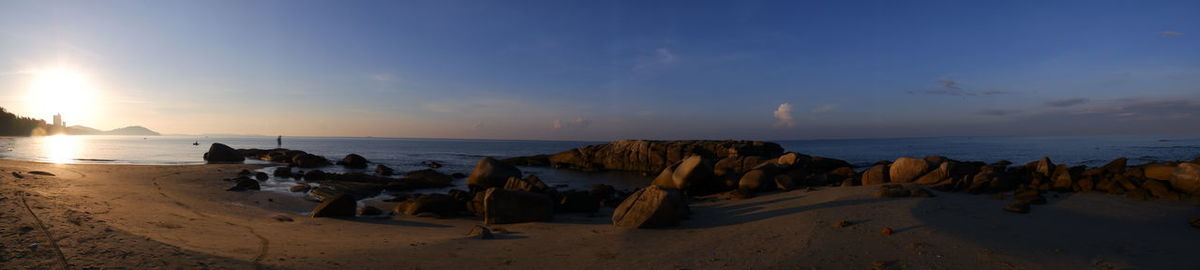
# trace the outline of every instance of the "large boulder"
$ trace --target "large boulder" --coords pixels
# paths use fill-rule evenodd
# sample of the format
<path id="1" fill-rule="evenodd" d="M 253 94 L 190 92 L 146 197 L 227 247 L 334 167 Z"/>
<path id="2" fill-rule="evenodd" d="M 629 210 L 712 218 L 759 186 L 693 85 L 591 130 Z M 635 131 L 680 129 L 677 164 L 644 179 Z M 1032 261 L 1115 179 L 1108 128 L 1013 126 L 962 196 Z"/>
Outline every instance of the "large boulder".
<path id="1" fill-rule="evenodd" d="M 698 191 L 696 195 L 701 195 L 708 194 L 711 190 L 715 181 L 712 171 L 708 166 L 704 164 L 701 156 L 693 155 L 672 166 L 666 168 L 653 180 L 652 185 L 669 188 L 693 191 Z"/>
<path id="2" fill-rule="evenodd" d="M 426 194 L 411 197 L 395 206 L 394 212 L 397 214 L 412 215 L 416 215 L 424 213 L 431 213 L 441 217 L 448 217 L 453 216 L 465 210 L 464 202 L 460 201 L 449 195 L 445 194 Z"/>
<path id="3" fill-rule="evenodd" d="M 536 175 L 530 175 L 525 178 L 509 177 L 502 189 L 542 193 L 549 190 L 549 186 L 542 181 Z"/>
<path id="4" fill-rule="evenodd" d="M 1182 192 L 1190 194 L 1196 194 L 1200 195 L 1200 164 L 1192 163 L 1181 163 L 1176 167 L 1170 180 L 1170 183 L 1173 188 Z"/>
<path id="5" fill-rule="evenodd" d="M 349 154 L 335 164 L 343 166 L 347 168 L 358 169 L 363 169 L 367 168 L 369 161 L 363 157 L 357 154 Z"/>
<path id="6" fill-rule="evenodd" d="M 390 176 L 394 174 L 395 173 L 394 169 L 391 168 L 385 165 L 380 164 L 376 166 L 375 171 L 376 174 L 384 176 Z"/>
<path id="7" fill-rule="evenodd" d="M 1034 172 L 1046 177 L 1052 176 L 1057 166 L 1051 161 L 1049 157 L 1043 157 L 1036 162 L 1034 166 Z"/>
<path id="8" fill-rule="evenodd" d="M 453 180 L 452 176 L 430 169 L 424 169 L 406 173 L 403 178 L 414 183 L 422 183 L 426 185 L 441 186 L 449 186 Z"/>
<path id="9" fill-rule="evenodd" d="M 321 156 L 305 153 L 304 154 L 300 154 L 293 157 L 290 164 L 297 167 L 304 168 L 315 168 L 322 167 L 330 165 L 329 160 Z"/>
<path id="10" fill-rule="evenodd" d="M 751 192 L 764 190 L 773 185 L 768 181 L 773 179 L 763 170 L 751 170 L 743 175 L 739 180 L 738 185 L 738 189 Z"/>
<path id="11" fill-rule="evenodd" d="M 314 208 L 311 214 L 312 217 L 353 217 L 356 215 L 357 207 L 357 202 L 354 197 L 346 194 L 341 194 L 328 198 L 324 199 L 321 204 Z"/>
<path id="12" fill-rule="evenodd" d="M 948 161 L 946 162 L 941 162 L 939 166 L 935 169 L 934 169 L 918 178 L 915 183 L 922 185 L 932 185 L 937 184 L 945 180 L 950 177 L 951 167 L 953 166 L 953 162 Z"/>
<path id="13" fill-rule="evenodd" d="M 483 157 L 476 165 L 467 180 L 468 187 L 475 190 L 481 190 L 494 187 L 503 187 L 509 177 L 515 177 L 520 178 L 522 173 L 518 168 L 498 161 L 490 157 Z"/>
<path id="14" fill-rule="evenodd" d="M 243 176 L 233 179 L 235 186 L 226 190 L 229 191 L 239 191 L 256 190 L 260 190 L 260 186 L 259 182 L 249 178 L 250 177 Z"/>
<path id="15" fill-rule="evenodd" d="M 913 181 L 930 170 L 932 166 L 924 159 L 909 157 L 900 157 L 890 165 L 889 172 L 889 178 L 892 183 L 908 183 Z"/>
<path id="16" fill-rule="evenodd" d="M 241 152 L 221 143 L 213 143 L 208 150 L 203 156 L 204 160 L 208 163 L 239 163 L 244 161 L 245 159 Z"/>
<path id="17" fill-rule="evenodd" d="M 689 212 L 687 205 L 680 191 L 676 189 L 666 188 L 655 186 L 650 186 L 639 190 L 627 197 L 613 212 L 612 221 L 615 226 L 634 228 L 651 228 L 677 225 Z"/>
<path id="18" fill-rule="evenodd" d="M 885 164 L 879 164 L 863 172 L 861 178 L 861 184 L 865 186 L 866 185 L 874 185 L 888 183 L 889 181 L 889 166 Z"/>
<path id="19" fill-rule="evenodd" d="M 1169 181 L 1172 177 L 1174 173 L 1175 167 L 1169 164 L 1159 163 L 1154 163 L 1142 166 L 1145 178 L 1158 180 Z"/>
<path id="20" fill-rule="evenodd" d="M 475 197 L 482 200 L 482 210 L 485 224 L 501 224 L 529 222 L 553 219 L 555 204 L 551 197 L 538 193 L 494 188 L 490 188 L 483 192 L 482 197 Z"/>

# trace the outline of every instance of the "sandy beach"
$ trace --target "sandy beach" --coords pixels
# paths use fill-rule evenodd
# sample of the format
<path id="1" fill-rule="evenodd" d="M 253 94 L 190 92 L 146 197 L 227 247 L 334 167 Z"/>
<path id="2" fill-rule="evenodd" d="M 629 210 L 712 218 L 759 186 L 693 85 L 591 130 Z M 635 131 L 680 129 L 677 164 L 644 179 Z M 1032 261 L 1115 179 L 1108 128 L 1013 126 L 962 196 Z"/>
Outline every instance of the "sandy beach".
<path id="1" fill-rule="evenodd" d="M 691 201 L 692 216 L 680 226 L 663 229 L 627 229 L 610 226 L 611 207 L 593 216 L 582 214 L 559 214 L 554 221 L 492 226 L 503 229 L 495 239 L 484 240 L 466 236 L 480 218 L 363 217 L 348 219 L 312 218 L 303 215 L 317 204 L 295 195 L 268 191 L 244 192 L 223 191 L 231 184 L 220 179 L 259 165 L 66 165 L 0 160 L 0 267 L 6 269 L 179 269 L 517 269 L 546 268 L 619 269 L 1189 269 L 1200 267 L 1192 248 L 1200 237 L 1200 231 L 1187 225 L 1186 219 L 1200 215 L 1195 201 L 1139 201 L 1095 193 L 1073 193 L 1048 196 L 1049 203 L 1023 215 L 1000 210 L 1009 202 L 988 196 L 937 192 L 934 198 L 875 199 L 876 186 L 837 187 L 769 193 L 751 199 L 732 201 L 709 198 Z M 890 236 L 880 233 L 885 227 L 894 230 Z M 28 173 L 43 170 L 55 176 Z"/>

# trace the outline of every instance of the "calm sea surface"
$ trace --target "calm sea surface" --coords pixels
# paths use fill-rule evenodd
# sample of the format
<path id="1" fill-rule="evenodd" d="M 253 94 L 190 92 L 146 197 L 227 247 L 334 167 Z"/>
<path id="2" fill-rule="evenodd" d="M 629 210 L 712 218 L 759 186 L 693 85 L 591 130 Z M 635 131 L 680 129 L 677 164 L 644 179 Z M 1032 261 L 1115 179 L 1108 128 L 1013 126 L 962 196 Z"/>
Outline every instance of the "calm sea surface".
<path id="1" fill-rule="evenodd" d="M 865 166 L 880 160 L 892 160 L 900 156 L 914 156 L 941 155 L 960 160 L 996 161 L 1007 160 L 1020 164 L 1048 155 L 1057 163 L 1097 166 L 1117 157 L 1128 157 L 1131 164 L 1162 160 L 1189 160 L 1200 157 L 1200 135 L 1105 135 L 1101 136 L 970 137 L 820 140 L 777 141 L 788 151 L 843 159 L 859 166 Z M 49 137 L 0 138 L 0 158 L 62 163 L 163 164 L 199 164 L 210 143 L 219 142 L 238 148 L 272 148 L 276 146 L 274 137 L 102 136 L 53 136 Z M 528 141 L 311 137 L 284 137 L 283 148 L 297 149 L 324 156 L 335 161 L 350 153 L 360 154 L 373 162 L 390 166 L 401 172 L 422 169 L 422 161 L 437 161 L 445 165 L 439 171 L 469 173 L 475 162 L 483 156 L 504 157 L 554 153 L 573 148 L 603 142 L 561 141 Z M 526 172 L 539 175 L 549 184 L 583 189 L 594 183 L 604 183 L 633 188 L 648 183 L 648 177 L 626 173 L 610 173 L 592 174 L 545 168 L 521 168 Z M 272 180 L 271 189 L 285 189 L 292 184 L 284 180 Z M 322 170 L 338 172 L 354 171 L 332 166 Z M 250 163 L 266 163 L 259 161 L 246 161 Z"/>

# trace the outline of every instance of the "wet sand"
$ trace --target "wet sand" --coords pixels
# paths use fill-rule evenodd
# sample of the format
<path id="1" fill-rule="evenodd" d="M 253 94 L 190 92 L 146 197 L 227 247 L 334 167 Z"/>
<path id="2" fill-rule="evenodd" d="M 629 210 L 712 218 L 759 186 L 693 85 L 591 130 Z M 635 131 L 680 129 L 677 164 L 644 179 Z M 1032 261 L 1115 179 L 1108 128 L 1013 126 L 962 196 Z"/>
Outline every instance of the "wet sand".
<path id="1" fill-rule="evenodd" d="M 983 195 L 940 193 L 934 198 L 874 199 L 875 186 L 772 193 L 741 201 L 706 199 L 692 202 L 693 216 L 677 228 L 641 230 L 609 226 L 610 208 L 595 215 L 574 214 L 558 215 L 555 221 L 493 226 L 507 231 L 488 241 L 465 236 L 480 218 L 435 219 L 406 216 L 381 218 L 315 219 L 302 215 L 317 204 L 290 193 L 223 191 L 233 184 L 220 180 L 261 165 L 63 165 L 0 160 L 0 269 L 116 268 L 299 269 L 525 269 L 538 268 L 631 269 L 868 269 L 879 265 L 902 269 L 1200 269 L 1194 246 L 1200 242 L 1200 230 L 1188 226 L 1186 219 L 1200 215 L 1196 201 L 1135 201 L 1116 196 L 1092 193 L 1051 195 L 1047 205 L 1035 206 L 1030 214 L 1016 214 L 1000 210 L 1010 202 Z M 29 171 L 47 171 L 56 176 L 33 175 Z M 894 230 L 892 236 L 879 233 L 885 226 Z M 845 220 L 849 226 L 834 226 Z"/>

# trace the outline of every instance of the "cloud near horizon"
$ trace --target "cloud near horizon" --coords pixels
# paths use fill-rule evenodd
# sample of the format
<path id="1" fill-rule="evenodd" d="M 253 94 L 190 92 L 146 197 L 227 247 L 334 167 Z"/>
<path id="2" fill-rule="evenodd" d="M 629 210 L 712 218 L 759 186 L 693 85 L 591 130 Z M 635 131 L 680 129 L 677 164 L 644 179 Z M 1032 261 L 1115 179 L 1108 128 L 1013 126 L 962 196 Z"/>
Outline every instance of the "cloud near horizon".
<path id="1" fill-rule="evenodd" d="M 935 95 L 958 96 L 989 96 L 1007 94 L 1007 91 L 997 90 L 991 90 L 980 92 L 969 91 L 963 88 L 958 81 L 950 79 L 941 79 L 937 81 L 941 86 L 940 88 L 924 90 L 909 90 L 904 92 L 911 94 L 922 94 Z"/>
<path id="2" fill-rule="evenodd" d="M 784 103 L 779 105 L 773 114 L 777 121 L 773 126 L 774 128 L 791 127 L 797 126 L 793 116 L 792 111 L 792 105 L 789 103 Z"/>
<path id="3" fill-rule="evenodd" d="M 587 119 L 580 117 L 572 120 L 562 121 L 564 120 L 554 120 L 552 124 L 552 128 L 556 130 L 567 128 L 576 129 L 583 129 L 589 127 L 592 122 L 590 119 Z"/>
<path id="4" fill-rule="evenodd" d="M 1068 98 L 1070 99 L 1065 99 L 1053 100 L 1046 102 L 1045 105 L 1052 107 L 1068 107 L 1083 104 L 1089 102 L 1089 100 L 1085 98 Z"/>
<path id="5" fill-rule="evenodd" d="M 1182 32 L 1175 31 L 1169 30 L 1164 31 L 1160 32 L 1160 35 L 1167 36 L 1180 36 L 1185 34 Z"/>

